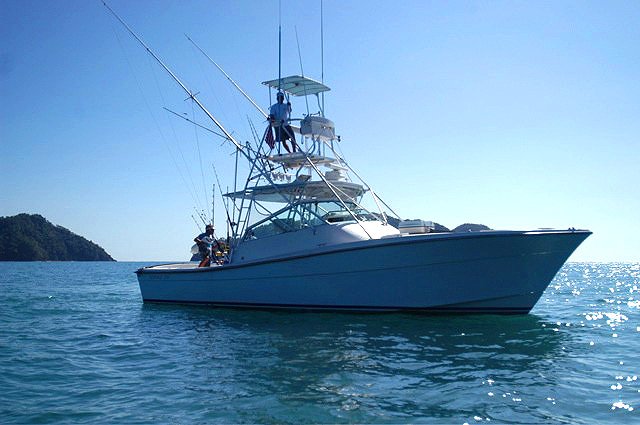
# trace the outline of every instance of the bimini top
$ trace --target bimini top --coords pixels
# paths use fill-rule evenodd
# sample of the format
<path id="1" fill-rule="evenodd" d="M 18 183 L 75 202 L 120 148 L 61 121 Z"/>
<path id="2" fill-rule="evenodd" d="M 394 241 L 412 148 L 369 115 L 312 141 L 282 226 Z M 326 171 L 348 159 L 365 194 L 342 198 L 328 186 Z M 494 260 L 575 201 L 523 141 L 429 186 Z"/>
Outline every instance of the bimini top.
<path id="1" fill-rule="evenodd" d="M 316 94 L 330 90 L 330 88 L 322 83 L 306 77 L 295 75 L 293 76 L 284 77 L 280 79 L 280 84 L 278 84 L 279 80 L 276 79 L 261 83 L 275 89 L 279 89 L 292 95 L 297 96 L 304 96 Z"/>

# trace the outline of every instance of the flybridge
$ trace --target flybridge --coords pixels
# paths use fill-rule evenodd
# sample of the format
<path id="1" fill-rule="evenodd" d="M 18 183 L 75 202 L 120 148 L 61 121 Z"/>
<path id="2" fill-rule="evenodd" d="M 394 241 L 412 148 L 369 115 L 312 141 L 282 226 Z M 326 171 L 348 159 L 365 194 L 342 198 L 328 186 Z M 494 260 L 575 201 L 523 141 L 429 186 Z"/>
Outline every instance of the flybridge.
<path id="1" fill-rule="evenodd" d="M 336 139 L 335 126 L 333 122 L 325 117 L 323 108 L 320 104 L 319 94 L 330 91 L 330 88 L 324 84 L 313 79 L 304 76 L 295 75 L 267 81 L 261 83 L 272 89 L 279 90 L 291 95 L 301 97 L 315 95 L 318 101 L 319 113 L 315 114 L 308 113 L 304 118 L 300 120 L 300 127 L 294 127 L 301 135 L 309 137 L 316 142 L 317 140 L 330 141 Z"/>

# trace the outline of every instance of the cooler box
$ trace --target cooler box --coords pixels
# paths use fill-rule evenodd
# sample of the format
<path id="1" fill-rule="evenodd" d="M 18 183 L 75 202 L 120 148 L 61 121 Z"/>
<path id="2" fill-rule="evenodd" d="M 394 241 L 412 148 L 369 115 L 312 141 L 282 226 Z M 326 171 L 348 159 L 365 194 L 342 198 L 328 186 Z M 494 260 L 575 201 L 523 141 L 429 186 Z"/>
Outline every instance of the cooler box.
<path id="1" fill-rule="evenodd" d="M 303 136 L 308 136 L 312 138 L 319 138 L 329 140 L 336 139 L 334 123 L 330 120 L 323 117 L 315 116 L 307 116 L 301 121 L 300 132 Z"/>

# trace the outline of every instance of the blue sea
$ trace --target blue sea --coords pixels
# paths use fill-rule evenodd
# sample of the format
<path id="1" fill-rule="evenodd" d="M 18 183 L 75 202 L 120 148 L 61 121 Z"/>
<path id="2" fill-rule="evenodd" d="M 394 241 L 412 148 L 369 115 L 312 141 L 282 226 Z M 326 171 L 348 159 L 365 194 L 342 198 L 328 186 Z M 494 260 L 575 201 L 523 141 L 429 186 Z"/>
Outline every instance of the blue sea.
<path id="1" fill-rule="evenodd" d="M 439 424 L 530 423 L 640 423 L 640 264 L 569 263 L 564 266 L 529 316 L 468 315 L 464 316 L 434 316 L 399 314 L 352 314 L 252 311 L 142 303 L 134 271 L 144 263 L 0 263 L 0 423 L 262 423 L 266 424 L 345 423 L 435 423 Z"/>

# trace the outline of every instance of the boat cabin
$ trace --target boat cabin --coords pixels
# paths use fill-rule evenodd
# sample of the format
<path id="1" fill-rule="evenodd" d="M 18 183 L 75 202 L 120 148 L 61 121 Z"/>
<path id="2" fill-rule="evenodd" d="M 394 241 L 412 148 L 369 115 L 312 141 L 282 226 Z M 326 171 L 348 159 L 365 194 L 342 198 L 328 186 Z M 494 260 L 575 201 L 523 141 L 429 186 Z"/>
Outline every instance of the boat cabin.
<path id="1" fill-rule="evenodd" d="M 384 223 L 375 215 L 359 207 L 354 203 L 344 203 L 334 200 L 306 200 L 289 204 L 277 212 L 249 226 L 245 232 L 242 241 L 235 249 L 234 258 L 235 263 L 269 258 L 275 256 L 302 254 L 307 251 L 352 242 L 389 237 L 396 237 L 401 234 L 396 228 Z"/>

